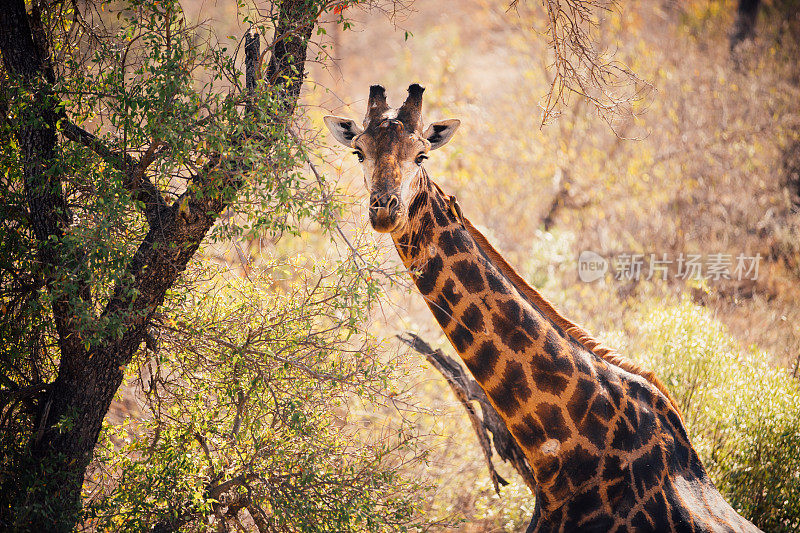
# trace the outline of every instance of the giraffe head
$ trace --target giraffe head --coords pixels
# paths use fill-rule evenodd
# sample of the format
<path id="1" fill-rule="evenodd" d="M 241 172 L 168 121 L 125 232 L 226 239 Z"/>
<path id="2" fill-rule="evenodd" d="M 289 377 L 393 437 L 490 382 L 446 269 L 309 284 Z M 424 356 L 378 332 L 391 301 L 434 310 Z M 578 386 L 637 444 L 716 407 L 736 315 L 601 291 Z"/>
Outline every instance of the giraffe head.
<path id="1" fill-rule="evenodd" d="M 337 141 L 352 148 L 363 168 L 366 184 L 370 191 L 369 216 L 371 224 L 376 231 L 386 233 L 401 231 L 408 220 L 408 207 L 417 190 L 422 172 L 422 165 L 429 151 L 440 147 L 448 142 L 460 124 L 460 120 L 452 119 L 431 123 L 424 131 L 421 115 L 423 87 L 413 83 L 408 89 L 408 97 L 400 108 L 392 109 L 387 103 L 384 87 L 377 85 L 371 85 L 367 112 L 361 128 L 354 120 L 336 116 L 325 116 L 325 123 Z"/>

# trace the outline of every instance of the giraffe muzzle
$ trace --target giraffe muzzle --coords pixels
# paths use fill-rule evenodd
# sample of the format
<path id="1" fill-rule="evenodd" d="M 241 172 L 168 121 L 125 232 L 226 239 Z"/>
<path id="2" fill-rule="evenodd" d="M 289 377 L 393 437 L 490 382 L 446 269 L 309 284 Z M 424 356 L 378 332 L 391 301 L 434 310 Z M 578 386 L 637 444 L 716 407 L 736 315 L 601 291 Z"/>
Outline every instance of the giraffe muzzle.
<path id="1" fill-rule="evenodd" d="M 400 202 L 398 196 L 393 194 L 392 195 L 384 194 L 383 195 L 373 194 L 370 199 L 369 217 L 371 224 L 376 231 L 384 233 L 393 231 L 398 225 L 400 217 Z"/>

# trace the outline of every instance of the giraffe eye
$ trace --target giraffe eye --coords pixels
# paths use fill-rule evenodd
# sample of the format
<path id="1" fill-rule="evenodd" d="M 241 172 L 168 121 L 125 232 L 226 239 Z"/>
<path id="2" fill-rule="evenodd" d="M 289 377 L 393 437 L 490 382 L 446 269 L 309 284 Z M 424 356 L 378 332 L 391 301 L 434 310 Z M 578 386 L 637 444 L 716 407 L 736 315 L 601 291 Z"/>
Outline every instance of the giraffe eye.
<path id="1" fill-rule="evenodd" d="M 417 165 L 421 165 L 422 164 L 424 160 L 428 159 L 428 157 L 426 154 L 422 153 L 416 157 L 415 162 Z"/>
<path id="2" fill-rule="evenodd" d="M 365 159 L 364 153 L 360 150 L 356 150 L 352 152 L 356 155 L 359 162 L 363 162 Z"/>

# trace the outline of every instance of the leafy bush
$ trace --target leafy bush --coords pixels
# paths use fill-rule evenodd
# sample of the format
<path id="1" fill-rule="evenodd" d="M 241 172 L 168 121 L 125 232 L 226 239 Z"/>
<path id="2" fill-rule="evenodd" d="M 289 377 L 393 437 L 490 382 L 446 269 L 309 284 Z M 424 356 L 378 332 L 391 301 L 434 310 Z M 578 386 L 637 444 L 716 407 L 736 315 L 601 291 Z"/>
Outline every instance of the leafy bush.
<path id="1" fill-rule="evenodd" d="M 205 288 L 168 302 L 160 324 L 157 350 L 145 354 L 130 377 L 142 392 L 147 415 L 128 425 L 107 424 L 94 471 L 86 486 L 88 528 L 118 531 L 149 531 L 168 526 L 172 530 L 202 531 L 220 523 L 263 531 L 400 531 L 415 524 L 424 486 L 398 473 L 397 465 L 410 465 L 421 460 L 416 436 L 404 422 L 379 434 L 361 435 L 357 425 L 346 424 L 350 402 L 382 396 L 387 384 L 396 378 L 389 366 L 377 361 L 374 342 L 360 330 L 370 309 L 365 300 L 375 289 L 374 282 L 355 273 L 347 261 L 331 264 L 304 256 L 296 260 L 265 263 L 248 278 L 213 275 Z"/>
<path id="2" fill-rule="evenodd" d="M 770 354 L 755 349 L 743 350 L 720 323 L 705 309 L 686 301 L 667 307 L 646 306 L 645 312 L 637 313 L 638 332 L 629 352 L 638 354 L 644 363 L 660 375 L 681 406 L 692 441 L 712 479 L 728 501 L 738 512 L 768 532 L 800 531 L 800 384 L 783 369 L 772 368 Z"/>

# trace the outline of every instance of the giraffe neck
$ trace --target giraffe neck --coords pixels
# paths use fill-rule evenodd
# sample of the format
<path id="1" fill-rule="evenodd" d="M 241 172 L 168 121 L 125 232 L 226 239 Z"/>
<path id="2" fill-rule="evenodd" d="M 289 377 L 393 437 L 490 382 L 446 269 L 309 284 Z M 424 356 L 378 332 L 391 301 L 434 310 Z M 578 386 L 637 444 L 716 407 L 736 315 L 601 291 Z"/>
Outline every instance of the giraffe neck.
<path id="1" fill-rule="evenodd" d="M 535 476 L 543 509 L 555 509 L 580 488 L 592 483 L 600 484 L 604 470 L 616 468 L 620 473 L 630 456 L 629 443 L 642 440 L 653 448 L 649 435 L 629 435 L 640 419 L 634 402 L 625 400 L 633 392 L 665 413 L 671 412 L 666 400 L 648 380 L 623 371 L 589 351 L 551 320 L 504 275 L 466 229 L 448 197 L 422 172 L 417 193 L 409 205 L 409 220 L 404 229 L 392 236 L 397 250 L 432 312 L 452 344 L 494 405 L 527 457 Z M 608 452 L 615 440 L 625 441 L 624 457 L 609 457 Z M 668 422 L 683 429 L 678 416 Z M 652 465 L 665 458 L 647 456 Z M 627 420 L 637 416 L 636 424 Z"/>

